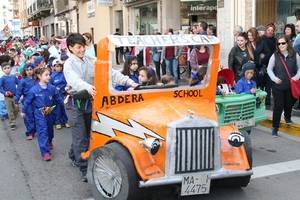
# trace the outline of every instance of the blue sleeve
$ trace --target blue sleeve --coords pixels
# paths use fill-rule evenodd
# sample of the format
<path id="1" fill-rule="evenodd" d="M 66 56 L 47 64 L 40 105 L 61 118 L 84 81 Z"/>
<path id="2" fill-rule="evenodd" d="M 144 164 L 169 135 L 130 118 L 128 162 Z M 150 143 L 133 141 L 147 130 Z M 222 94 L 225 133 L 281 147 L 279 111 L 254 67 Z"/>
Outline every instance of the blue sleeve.
<path id="1" fill-rule="evenodd" d="M 15 84 L 18 85 L 20 81 L 16 76 L 15 79 Z"/>
<path id="2" fill-rule="evenodd" d="M 235 92 L 238 94 L 240 94 L 244 92 L 244 89 L 242 81 L 238 81 L 235 87 Z"/>
<path id="3" fill-rule="evenodd" d="M 65 93 L 65 89 L 67 85 L 67 84 L 66 80 L 64 76 L 62 76 L 62 88 L 61 86 L 60 91 L 63 95 Z"/>
<path id="4" fill-rule="evenodd" d="M 253 87 L 251 88 L 256 88 L 257 86 L 256 82 L 254 80 L 253 83 Z"/>
<path id="5" fill-rule="evenodd" d="M 3 86 L 4 82 L 3 84 L 4 80 L 3 78 L 0 78 L 0 91 L 4 96 L 5 94 L 5 90 L 4 92 Z"/>
<path id="6" fill-rule="evenodd" d="M 27 95 L 25 99 L 24 100 L 23 110 L 21 111 L 25 112 L 28 108 L 28 105 L 31 105 L 35 97 L 34 93 L 35 93 L 34 91 L 30 89 L 30 90 Z"/>
<path id="7" fill-rule="evenodd" d="M 23 82 L 24 84 L 23 78 L 19 83 L 17 87 L 15 98 L 15 103 L 19 103 L 19 101 L 21 97 L 23 94 L 24 85 Z"/>
<path id="8" fill-rule="evenodd" d="M 53 72 L 51 75 L 51 79 L 50 79 L 49 83 L 53 85 L 53 74 L 54 76 Z"/>
<path id="9" fill-rule="evenodd" d="M 64 100 L 62 96 L 62 95 L 59 94 L 59 89 L 58 91 L 55 87 L 54 89 L 54 100 L 56 105 L 63 105 L 64 104 Z"/>

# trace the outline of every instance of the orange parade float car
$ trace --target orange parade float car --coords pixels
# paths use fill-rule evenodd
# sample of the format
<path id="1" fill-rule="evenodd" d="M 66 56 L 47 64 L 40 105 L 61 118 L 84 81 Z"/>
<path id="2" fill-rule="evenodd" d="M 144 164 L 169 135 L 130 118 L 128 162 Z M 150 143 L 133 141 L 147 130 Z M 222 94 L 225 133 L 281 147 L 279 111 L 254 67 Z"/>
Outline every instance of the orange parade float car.
<path id="1" fill-rule="evenodd" d="M 97 92 L 93 102 L 92 131 L 88 151 L 82 154 L 83 159 L 88 159 L 88 181 L 91 185 L 94 197 L 98 199 L 141 199 L 146 188 L 158 186 L 174 186 L 179 187 L 182 195 L 209 194 L 211 182 L 226 181 L 235 186 L 244 187 L 249 183 L 252 172 L 252 159 L 250 139 L 247 133 L 242 132 L 233 124 L 219 126 L 216 106 L 215 102 L 220 48 L 219 40 L 215 37 L 196 35 L 169 35 L 119 36 L 112 35 L 103 39 L 98 43 L 97 52 L 97 60 L 95 64 L 95 84 Z M 197 45 L 204 45 L 209 49 L 210 57 L 205 77 L 201 83 L 195 86 L 190 86 L 182 80 L 176 85 L 160 85 L 139 87 L 125 91 L 117 91 L 113 86 L 112 74 L 114 53 L 115 46 L 142 48 L 177 46 L 194 46 Z"/>

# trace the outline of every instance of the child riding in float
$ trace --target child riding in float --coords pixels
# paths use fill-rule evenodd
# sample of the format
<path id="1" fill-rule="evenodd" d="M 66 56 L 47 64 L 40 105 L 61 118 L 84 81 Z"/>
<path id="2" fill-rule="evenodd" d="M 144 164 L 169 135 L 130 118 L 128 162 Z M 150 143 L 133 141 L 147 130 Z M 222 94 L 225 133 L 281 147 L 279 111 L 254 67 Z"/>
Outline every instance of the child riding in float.
<path id="1" fill-rule="evenodd" d="M 129 77 L 131 83 L 132 82 L 133 82 L 137 84 L 139 83 L 138 76 L 138 64 L 137 57 L 135 56 L 130 56 L 130 55 L 126 57 L 126 58 L 122 72 L 122 74 L 125 75 L 121 77 Z M 119 91 L 124 91 L 128 90 L 131 86 L 131 84 L 126 84 L 128 85 L 119 85 L 115 86 L 115 89 Z"/>
<path id="2" fill-rule="evenodd" d="M 18 104 L 22 96 L 23 96 L 22 103 L 22 116 L 27 116 L 25 117 L 24 118 L 24 123 L 26 128 L 26 132 L 25 132 L 27 140 L 32 140 L 34 136 L 36 131 L 35 126 L 35 121 L 33 111 L 34 111 L 32 105 L 27 105 L 27 110 L 24 110 L 24 102 L 27 97 L 28 94 L 30 89 L 34 86 L 35 82 L 34 75 L 34 67 L 30 64 L 26 64 L 24 70 L 22 74 L 23 77 L 19 83 L 17 89 L 15 99 L 15 103 Z"/>
<path id="3" fill-rule="evenodd" d="M 63 99 L 66 93 L 65 89 L 67 85 L 63 72 L 63 66 L 60 60 L 56 59 L 52 61 L 52 67 L 54 68 L 54 72 L 52 72 L 51 76 L 51 80 L 50 82 L 53 86 L 54 85 Z M 63 126 L 67 128 L 70 128 L 70 125 L 68 123 L 68 118 L 65 109 L 64 104 L 57 105 L 57 106 L 55 110 L 56 119 L 55 122 L 56 129 L 61 129 L 62 127 Z"/>
<path id="4" fill-rule="evenodd" d="M 63 99 L 56 88 L 53 85 L 49 84 L 51 78 L 50 75 L 50 70 L 47 68 L 37 68 L 35 71 L 38 81 L 30 90 L 27 97 L 24 101 L 24 110 L 28 110 L 28 105 L 32 104 L 34 111 L 34 117 L 35 117 L 38 142 L 42 157 L 44 161 L 51 161 L 51 152 L 49 151 L 53 149 L 53 139 L 54 135 L 53 131 L 53 127 L 55 116 L 53 111 L 55 107 L 59 106 L 63 104 Z"/>
<path id="5" fill-rule="evenodd" d="M 139 70 L 139 84 L 143 86 L 156 85 L 157 83 L 157 79 L 155 71 L 150 67 L 141 67 Z"/>
<path id="6" fill-rule="evenodd" d="M 252 79 L 254 76 L 255 69 L 256 65 L 252 62 L 248 62 L 244 64 L 243 64 L 242 68 L 243 76 L 237 83 L 235 87 L 235 92 L 238 94 L 255 94 L 256 92 L 256 82 L 253 80 Z"/>
<path id="7" fill-rule="evenodd" d="M 129 76 L 129 78 L 133 80 L 135 83 L 139 83 L 138 76 L 139 75 L 138 72 L 138 61 L 136 56 L 127 56 L 126 58 L 122 72 L 123 75 Z"/>

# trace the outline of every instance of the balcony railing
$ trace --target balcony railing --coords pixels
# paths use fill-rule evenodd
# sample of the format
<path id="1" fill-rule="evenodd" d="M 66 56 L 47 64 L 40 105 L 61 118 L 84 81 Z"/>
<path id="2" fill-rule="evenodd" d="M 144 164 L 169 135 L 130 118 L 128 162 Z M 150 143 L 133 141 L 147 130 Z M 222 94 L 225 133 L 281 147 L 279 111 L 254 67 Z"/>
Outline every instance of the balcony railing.
<path id="1" fill-rule="evenodd" d="M 53 4 L 52 0 L 36 0 L 31 4 L 27 10 L 28 12 L 29 19 L 30 21 L 35 19 L 39 19 L 40 18 L 49 16 L 51 14 L 50 12 L 52 8 L 53 10 Z"/>

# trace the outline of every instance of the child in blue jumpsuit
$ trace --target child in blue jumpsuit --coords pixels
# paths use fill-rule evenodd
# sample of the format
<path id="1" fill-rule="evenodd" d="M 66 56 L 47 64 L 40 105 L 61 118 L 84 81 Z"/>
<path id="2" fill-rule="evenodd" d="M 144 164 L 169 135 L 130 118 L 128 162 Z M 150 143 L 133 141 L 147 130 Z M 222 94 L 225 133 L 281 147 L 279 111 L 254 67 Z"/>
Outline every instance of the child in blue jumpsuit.
<path id="1" fill-rule="evenodd" d="M 29 90 L 33 87 L 35 83 L 35 79 L 33 77 L 33 67 L 31 64 L 27 64 L 24 68 L 22 81 L 19 82 L 16 93 L 15 100 L 15 104 L 19 104 L 20 99 L 23 95 L 22 104 L 22 115 L 25 115 L 24 119 L 24 123 L 26 128 L 26 133 L 27 140 L 32 140 L 36 132 L 35 127 L 34 113 L 32 105 L 27 105 L 27 110 L 24 110 L 24 102 L 27 97 Z"/>
<path id="2" fill-rule="evenodd" d="M 12 71 L 11 64 L 7 62 L 3 62 L 1 66 L 4 73 L 4 74 L 0 79 L 0 92 L 5 96 L 5 100 L 6 106 L 8 112 L 9 122 L 11 130 L 15 130 L 16 126 L 16 120 L 18 112 L 18 108 L 15 104 L 14 97 L 16 94 L 16 89 L 19 81 L 18 80 L 15 75 L 11 75 L 11 69 Z"/>
<path id="3" fill-rule="evenodd" d="M 51 84 L 55 86 L 62 98 L 64 98 L 65 92 L 66 94 L 65 88 L 67 84 L 63 72 L 63 66 L 59 59 L 54 59 L 52 63 L 52 67 L 54 68 L 54 72 L 51 75 Z M 63 125 L 64 126 L 68 128 L 70 128 L 70 126 L 68 123 L 68 118 L 65 109 L 64 105 L 62 104 L 63 105 L 58 105 L 55 110 L 55 114 L 56 118 L 55 121 L 56 129 L 61 129 Z"/>
<path id="4" fill-rule="evenodd" d="M 50 75 L 50 70 L 47 68 L 39 68 L 34 72 L 37 76 L 38 82 L 30 90 L 27 97 L 24 101 L 24 109 L 27 110 L 28 106 L 32 104 L 34 111 L 38 141 L 39 146 L 43 160 L 47 161 L 51 161 L 51 154 L 50 150 L 53 149 L 53 145 L 52 141 L 54 136 L 53 130 L 53 126 L 55 117 L 53 111 L 56 106 L 63 104 L 63 100 L 56 89 L 53 85 L 49 84 L 51 78 Z"/>

